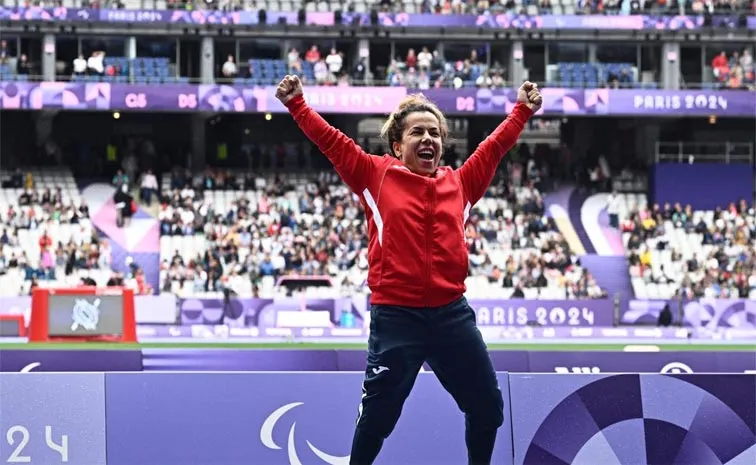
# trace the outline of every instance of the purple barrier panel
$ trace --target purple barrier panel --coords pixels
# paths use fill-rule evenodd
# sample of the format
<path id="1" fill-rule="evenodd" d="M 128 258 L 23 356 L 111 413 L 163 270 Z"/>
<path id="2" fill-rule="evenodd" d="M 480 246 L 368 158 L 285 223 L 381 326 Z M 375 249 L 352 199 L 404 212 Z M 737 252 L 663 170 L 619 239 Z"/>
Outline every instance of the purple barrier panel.
<path id="1" fill-rule="evenodd" d="M 337 361 L 335 350 L 301 350 L 297 349 L 249 350 L 221 349 L 142 349 L 144 371 L 340 371 Z M 365 364 L 363 359 L 362 367 L 358 371 L 364 370 Z"/>
<path id="2" fill-rule="evenodd" d="M 163 465 L 257 464 L 274 465 L 346 464 L 361 393 L 362 373 L 303 373 L 215 374 L 179 373 L 164 375 L 143 374 L 106 374 L 108 465 L 158 464 Z M 466 463 L 463 417 L 457 406 L 432 375 L 420 374 L 396 428 L 386 442 L 376 465 Z M 507 465 L 512 463 L 511 432 L 507 423 L 499 429 L 494 462 Z M 506 410 L 508 401 L 507 375 L 499 375 Z"/>
<path id="3" fill-rule="evenodd" d="M 0 350 L 0 372 L 38 371 L 43 372 L 90 372 L 113 371 L 142 371 L 142 353 L 138 350 L 88 350 L 84 351 L 68 350 L 56 350 L 51 348 L 46 350 L 6 349 Z"/>
<path id="4" fill-rule="evenodd" d="M 604 465 L 693 463 L 697 465 L 756 464 L 756 375 L 649 375 L 627 374 L 623 375 L 582 375 L 570 376 L 548 375 L 510 375 L 510 385 L 515 461 L 515 465 L 571 464 L 600 464 Z"/>
<path id="5" fill-rule="evenodd" d="M 6 374 L 0 376 L 0 463 L 62 464 L 75 465 L 106 465 L 105 384 L 104 374 Z"/>
<path id="6" fill-rule="evenodd" d="M 142 349 L 144 370 L 149 371 L 249 371 L 253 372 L 268 371 L 364 371 L 366 366 L 366 350 L 311 350 L 289 349 L 254 350 L 214 349 Z M 528 351 L 491 351 L 490 355 L 496 371 L 509 371 L 528 372 Z M 423 369 L 430 372 L 430 367 L 426 364 Z"/>
<path id="7" fill-rule="evenodd" d="M 530 326 L 534 324 L 540 326 L 613 326 L 613 302 L 608 299 L 584 300 L 537 300 L 515 299 L 480 299 L 468 298 L 468 302 L 477 313 L 477 322 L 479 326 Z"/>
<path id="8" fill-rule="evenodd" d="M 699 299 L 693 301 L 683 302 L 672 300 L 668 301 L 660 300 L 633 300 L 629 302 L 628 308 L 621 316 L 621 322 L 625 324 L 656 324 L 660 312 L 666 304 L 669 304 L 675 324 L 680 322 L 680 306 L 683 306 L 683 323 L 687 326 L 706 328 L 712 330 L 720 328 L 734 328 L 744 330 L 751 330 L 756 329 L 756 301 L 745 299 Z"/>
<path id="9" fill-rule="evenodd" d="M 626 373 L 630 372 L 645 373 L 733 373 L 756 372 L 756 357 L 753 352 L 746 351 L 738 352 L 696 352 L 690 351 L 666 352 L 642 352 L 556 351 L 530 351 L 528 355 L 528 371 L 534 373 Z"/>

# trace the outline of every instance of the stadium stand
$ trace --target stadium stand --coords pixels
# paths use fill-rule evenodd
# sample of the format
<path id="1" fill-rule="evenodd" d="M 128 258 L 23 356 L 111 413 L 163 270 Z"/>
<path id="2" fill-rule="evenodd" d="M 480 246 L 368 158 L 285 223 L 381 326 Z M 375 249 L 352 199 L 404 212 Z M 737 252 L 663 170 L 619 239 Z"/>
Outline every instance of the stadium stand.
<path id="1" fill-rule="evenodd" d="M 19 171 L 14 173 L 0 172 L 0 179 L 7 179 L 0 190 L 0 295 L 27 295 L 34 286 L 54 287 L 75 285 L 92 280 L 99 285 L 122 282 L 140 291 L 146 291 L 139 278 L 142 271 L 135 267 L 132 274 L 125 276 L 112 271 L 110 247 L 107 239 L 101 238 L 89 219 L 89 207 L 81 197 L 79 190 L 71 173 L 63 169 L 34 169 L 24 174 Z"/>
<path id="2" fill-rule="evenodd" d="M 211 172 L 191 179 L 164 179 L 161 212 L 161 289 L 184 293 L 218 291 L 228 286 L 238 294 L 268 294 L 272 292 L 276 277 L 287 274 L 308 275 L 331 275 L 343 290 L 364 290 L 367 269 L 366 228 L 358 199 L 332 174 L 286 176 L 285 181 L 265 178 L 220 178 Z M 473 210 L 467 232 L 471 269 L 468 285 L 478 296 L 497 297 L 523 296 L 527 298 L 597 298 L 605 296 L 588 272 L 581 268 L 551 220 L 545 219 L 541 194 L 529 184 L 517 188 L 499 183 Z"/>
<path id="3" fill-rule="evenodd" d="M 74 72 L 70 79 L 75 82 L 110 82 L 121 83 L 130 82 L 138 84 L 165 84 L 188 83 L 190 79 L 176 77 L 176 71 L 168 58 L 150 58 L 140 57 L 132 59 L 125 57 L 104 57 L 104 70 L 100 72 L 87 68 L 78 73 L 74 63 Z"/>
<path id="4" fill-rule="evenodd" d="M 698 297 L 717 298 L 756 298 L 756 211 L 744 201 L 732 204 L 726 209 L 714 211 L 694 211 L 690 206 L 674 205 L 654 205 L 649 208 L 645 194 L 619 194 L 620 200 L 619 215 L 624 244 L 627 251 L 633 288 L 637 299 L 667 299 L 675 297 L 690 298 Z"/>
<path id="5" fill-rule="evenodd" d="M 287 176 L 283 179 L 247 176 L 240 179 L 216 171 L 191 178 L 164 177 L 158 217 L 161 229 L 161 291 L 191 295 L 222 292 L 226 288 L 242 295 L 272 295 L 277 277 L 288 275 L 330 275 L 335 285 L 331 290 L 315 290 L 321 293 L 365 291 L 367 261 L 365 220 L 357 198 L 332 174 Z M 28 294 L 33 286 L 65 286 L 91 280 L 100 285 L 117 280 L 141 293 L 152 292 L 140 279 L 141 271 L 135 263 L 127 276 L 112 271 L 108 239 L 100 236 L 89 219 L 89 209 L 69 171 L 49 169 L 0 174 L 5 181 L 0 195 L 0 288 L 5 295 Z M 605 295 L 571 252 L 552 222 L 544 217 L 541 194 L 527 182 L 520 187 L 500 183 L 474 208 L 467 231 L 471 268 L 468 287 L 481 297 L 574 298 L 599 298 Z"/>

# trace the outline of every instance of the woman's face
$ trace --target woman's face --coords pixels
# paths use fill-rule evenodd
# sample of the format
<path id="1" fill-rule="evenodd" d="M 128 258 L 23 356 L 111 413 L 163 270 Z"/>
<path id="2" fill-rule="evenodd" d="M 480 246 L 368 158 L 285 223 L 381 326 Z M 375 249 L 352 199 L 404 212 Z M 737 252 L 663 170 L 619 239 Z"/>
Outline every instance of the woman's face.
<path id="1" fill-rule="evenodd" d="M 394 142 L 393 149 L 398 158 L 414 173 L 425 176 L 430 176 L 434 174 L 439 165 L 442 152 L 442 133 L 439 120 L 432 112 L 411 112 L 405 119 L 401 142 Z"/>

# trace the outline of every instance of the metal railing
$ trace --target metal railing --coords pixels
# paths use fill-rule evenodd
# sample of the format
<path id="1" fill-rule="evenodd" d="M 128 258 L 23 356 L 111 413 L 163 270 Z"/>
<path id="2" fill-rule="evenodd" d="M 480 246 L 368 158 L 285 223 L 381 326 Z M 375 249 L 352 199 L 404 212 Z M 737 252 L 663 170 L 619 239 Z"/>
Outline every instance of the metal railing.
<path id="1" fill-rule="evenodd" d="M 751 142 L 734 142 L 708 143 L 681 141 L 675 142 L 656 142 L 656 163 L 665 162 L 688 163 L 687 164 L 713 162 L 731 164 L 754 164 L 754 148 Z"/>

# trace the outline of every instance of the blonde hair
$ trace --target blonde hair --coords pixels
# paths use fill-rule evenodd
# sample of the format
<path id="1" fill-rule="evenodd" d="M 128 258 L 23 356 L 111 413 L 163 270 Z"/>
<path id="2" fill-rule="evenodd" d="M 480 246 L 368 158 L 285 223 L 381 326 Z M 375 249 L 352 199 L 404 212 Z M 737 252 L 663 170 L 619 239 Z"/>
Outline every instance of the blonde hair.
<path id="1" fill-rule="evenodd" d="M 397 110 L 391 113 L 381 129 L 381 137 L 387 141 L 389 153 L 396 158 L 397 156 L 393 148 L 393 142 L 401 142 L 403 132 L 405 129 L 405 120 L 408 115 L 415 112 L 430 112 L 438 119 L 442 138 L 445 139 L 448 133 L 448 129 L 446 120 L 443 114 L 437 106 L 421 93 L 407 95 L 399 104 Z"/>

